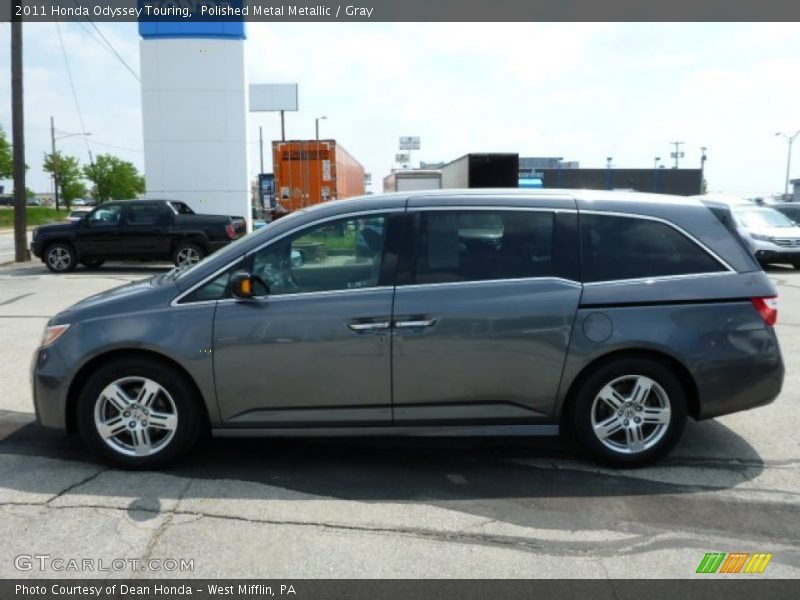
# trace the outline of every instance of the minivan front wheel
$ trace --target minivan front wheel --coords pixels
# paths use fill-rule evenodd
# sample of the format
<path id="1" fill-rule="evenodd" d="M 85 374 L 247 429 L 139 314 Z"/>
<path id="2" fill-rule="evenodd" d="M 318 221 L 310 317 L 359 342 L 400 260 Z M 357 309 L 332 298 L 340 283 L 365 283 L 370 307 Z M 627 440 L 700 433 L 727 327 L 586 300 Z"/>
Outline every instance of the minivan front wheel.
<path id="1" fill-rule="evenodd" d="M 643 359 L 623 359 L 600 366 L 585 379 L 576 394 L 573 414 L 575 429 L 579 439 L 594 457 L 613 466 L 636 467 L 652 463 L 666 455 L 679 440 L 683 432 L 687 416 L 686 394 L 680 381 L 668 366 L 659 362 Z"/>
<path id="2" fill-rule="evenodd" d="M 78 425 L 83 438 L 90 447 L 114 465 L 129 468 L 147 468 L 166 465 L 181 457 L 192 448 L 199 434 L 202 421 L 194 387 L 179 373 L 154 361 L 136 358 L 125 358 L 109 362 L 99 369 L 89 378 L 78 399 Z"/>

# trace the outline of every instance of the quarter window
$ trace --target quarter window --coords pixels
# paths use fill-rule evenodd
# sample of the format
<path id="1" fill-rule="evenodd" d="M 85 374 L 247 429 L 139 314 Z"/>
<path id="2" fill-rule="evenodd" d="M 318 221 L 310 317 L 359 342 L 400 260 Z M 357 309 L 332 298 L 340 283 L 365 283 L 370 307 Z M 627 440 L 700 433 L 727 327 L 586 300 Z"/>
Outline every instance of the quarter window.
<path id="1" fill-rule="evenodd" d="M 420 284 L 541 277 L 553 275 L 553 213 L 534 211 L 504 211 L 464 210 L 422 212 L 416 263 L 416 283 Z"/>
<path id="2" fill-rule="evenodd" d="M 582 214 L 580 218 L 581 226 L 583 280 L 588 282 L 619 280 L 725 271 L 724 266 L 691 240 L 669 225 L 656 221 L 632 217 Z"/>
<path id="3" fill-rule="evenodd" d="M 386 234 L 387 217 L 370 215 L 327 222 L 271 244 L 254 255 L 252 273 L 262 279 L 268 286 L 270 295 L 276 295 L 364 288 L 378 286 Z"/>

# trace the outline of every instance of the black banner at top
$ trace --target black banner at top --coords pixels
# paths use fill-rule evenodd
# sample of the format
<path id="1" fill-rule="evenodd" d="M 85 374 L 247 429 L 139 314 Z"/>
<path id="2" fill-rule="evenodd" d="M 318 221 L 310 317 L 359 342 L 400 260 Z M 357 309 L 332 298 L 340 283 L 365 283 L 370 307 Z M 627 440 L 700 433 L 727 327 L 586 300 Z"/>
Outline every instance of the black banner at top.
<path id="1" fill-rule="evenodd" d="M 26 22 L 73 21 L 155 21 L 191 23 L 205 21 L 231 22 L 256 21 L 330 22 L 542 22 L 597 21 L 620 22 L 648 21 L 653 22 L 700 22 L 704 21 L 737 22 L 800 21 L 800 3 L 796 0 L 481 0 L 356 0 L 351 2 L 320 0 L 301 3 L 276 0 L 3 0 L 0 4 L 0 21 L 20 19 Z"/>

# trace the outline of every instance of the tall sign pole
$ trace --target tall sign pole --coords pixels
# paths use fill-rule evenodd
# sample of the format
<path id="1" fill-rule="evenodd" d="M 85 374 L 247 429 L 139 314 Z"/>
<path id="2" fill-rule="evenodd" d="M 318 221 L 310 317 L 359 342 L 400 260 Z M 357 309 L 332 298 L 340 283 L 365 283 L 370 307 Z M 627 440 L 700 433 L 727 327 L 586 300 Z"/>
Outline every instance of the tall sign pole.
<path id="1" fill-rule="evenodd" d="M 27 207 L 25 175 L 24 130 L 23 95 L 23 53 L 22 20 L 18 17 L 12 17 L 11 29 L 12 117 L 12 134 L 14 169 L 14 208 L 15 212 L 14 221 L 15 261 L 20 262 L 27 261 L 29 257 L 27 245 Z"/>

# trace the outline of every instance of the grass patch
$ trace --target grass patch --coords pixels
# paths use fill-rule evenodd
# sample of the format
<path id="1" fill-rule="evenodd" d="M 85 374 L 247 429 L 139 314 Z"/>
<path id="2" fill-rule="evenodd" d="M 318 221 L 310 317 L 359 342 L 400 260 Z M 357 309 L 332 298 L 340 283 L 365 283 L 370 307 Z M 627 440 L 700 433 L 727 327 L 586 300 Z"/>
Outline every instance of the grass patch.
<path id="1" fill-rule="evenodd" d="M 69 214 L 68 210 L 61 210 L 57 211 L 53 208 L 47 207 L 32 207 L 27 207 L 27 226 L 34 226 L 55 222 L 64 221 Z M 0 227 L 13 227 L 15 210 L 11 208 L 0 208 Z"/>

